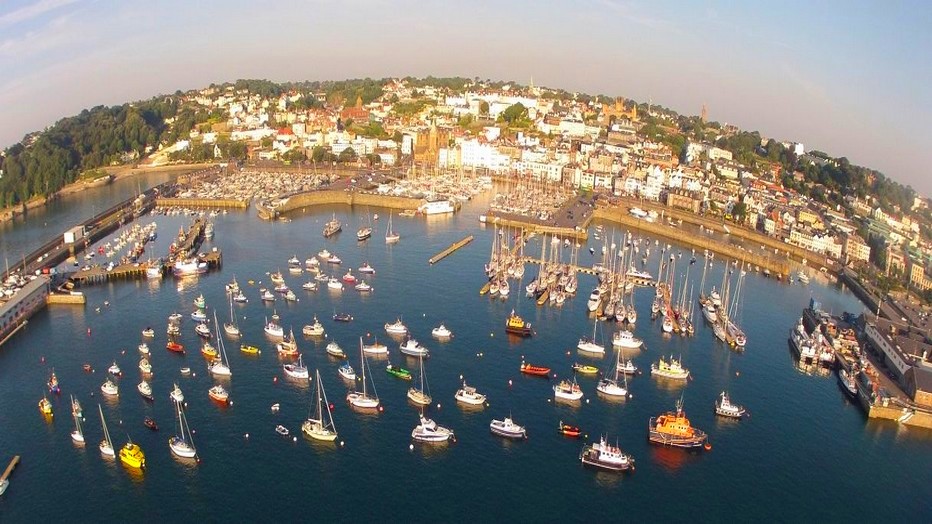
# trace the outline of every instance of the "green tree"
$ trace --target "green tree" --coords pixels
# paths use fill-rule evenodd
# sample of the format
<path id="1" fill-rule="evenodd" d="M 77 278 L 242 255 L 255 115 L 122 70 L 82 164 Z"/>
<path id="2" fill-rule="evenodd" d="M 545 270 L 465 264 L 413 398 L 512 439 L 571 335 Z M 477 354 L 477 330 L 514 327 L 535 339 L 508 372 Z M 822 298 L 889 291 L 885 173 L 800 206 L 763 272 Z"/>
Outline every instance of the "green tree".
<path id="1" fill-rule="evenodd" d="M 315 163 L 324 161 L 328 153 L 328 151 L 322 146 L 317 145 L 312 150 L 312 154 L 311 158 Z"/>
<path id="2" fill-rule="evenodd" d="M 490 109 L 489 104 L 485 100 L 481 100 L 479 104 L 479 112 L 480 116 L 488 117 Z"/>
<path id="3" fill-rule="evenodd" d="M 527 119 L 528 112 L 526 107 L 522 103 L 518 102 L 510 106 L 503 111 L 499 118 L 505 122 L 510 124 L 519 122 L 519 121 Z"/>
<path id="4" fill-rule="evenodd" d="M 348 147 L 339 153 L 337 160 L 342 163 L 346 163 L 355 161 L 357 159 L 357 155 L 355 151 L 354 151 L 352 147 Z"/>

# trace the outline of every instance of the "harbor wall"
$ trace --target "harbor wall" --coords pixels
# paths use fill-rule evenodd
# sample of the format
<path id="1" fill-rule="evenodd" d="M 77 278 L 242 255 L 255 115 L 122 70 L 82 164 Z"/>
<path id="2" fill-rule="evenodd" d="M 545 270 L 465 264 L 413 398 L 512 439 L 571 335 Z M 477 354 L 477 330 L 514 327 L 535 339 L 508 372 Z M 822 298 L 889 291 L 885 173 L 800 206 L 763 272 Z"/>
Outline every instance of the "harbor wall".
<path id="1" fill-rule="evenodd" d="M 518 229 L 522 229 L 528 232 L 535 232 L 539 234 L 554 235 L 563 238 L 571 238 L 581 241 L 586 241 L 588 238 L 588 227 L 592 220 L 592 216 L 588 217 L 576 227 L 562 227 L 538 224 L 528 220 L 523 220 L 519 217 L 509 218 L 503 216 L 495 215 L 493 210 L 487 214 L 487 219 L 486 224 L 490 224 Z"/>
<path id="2" fill-rule="evenodd" d="M 785 278 L 790 273 L 790 266 L 786 257 L 766 257 L 755 253 L 740 249 L 736 246 L 723 242 L 701 236 L 687 235 L 677 228 L 657 223 L 648 222 L 630 215 L 627 208 L 596 208 L 593 217 L 617 223 L 629 228 L 643 231 L 653 235 L 661 236 L 700 249 L 705 249 L 718 255 L 738 260 L 770 270 L 774 275 L 781 279 Z"/>
<path id="3" fill-rule="evenodd" d="M 830 269 L 836 269 L 827 263 L 825 255 L 810 251 L 787 243 L 736 223 L 728 223 L 731 236 L 759 244 L 769 248 L 771 252 L 775 249 L 795 260 L 800 261 L 804 260 L 820 265 L 824 265 Z M 627 197 L 619 197 L 620 203 L 619 207 L 626 213 L 631 207 L 637 207 L 646 211 L 653 210 L 667 217 L 681 220 L 685 223 L 699 225 L 717 232 L 725 233 L 723 226 L 724 222 L 720 219 L 715 219 L 687 211 L 666 206 L 657 202 L 641 200 Z"/>
<path id="4" fill-rule="evenodd" d="M 289 197 L 287 202 L 277 208 L 277 212 L 280 214 L 299 209 L 316 205 L 334 205 L 339 204 L 353 206 L 358 205 L 403 210 L 416 210 L 422 202 L 422 199 L 353 191 L 322 190 L 296 194 Z"/>
<path id="5" fill-rule="evenodd" d="M 867 407 L 868 417 L 874 419 L 891 420 L 907 426 L 919 427 L 928 429 L 932 429 L 932 413 L 896 406 L 871 405 Z M 909 413 L 911 413 L 904 421 L 899 420 Z"/>
<path id="6" fill-rule="evenodd" d="M 208 208 L 225 208 L 248 209 L 249 205 L 249 200 L 223 199 L 201 198 L 157 198 L 155 202 L 155 206 L 164 207 Z"/>

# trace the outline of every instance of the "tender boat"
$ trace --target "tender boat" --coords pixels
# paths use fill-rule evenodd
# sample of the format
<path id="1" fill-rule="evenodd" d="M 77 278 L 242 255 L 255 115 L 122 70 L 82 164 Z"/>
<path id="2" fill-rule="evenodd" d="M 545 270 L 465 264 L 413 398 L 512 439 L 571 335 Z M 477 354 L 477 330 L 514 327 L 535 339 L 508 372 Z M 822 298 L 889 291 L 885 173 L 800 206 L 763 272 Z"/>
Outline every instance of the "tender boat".
<path id="1" fill-rule="evenodd" d="M 58 380 L 54 370 L 50 373 L 50 377 L 47 383 L 47 386 L 50 392 L 54 394 L 60 394 L 60 388 Z M 119 371 L 119 368 L 116 369 Z"/>
<path id="2" fill-rule="evenodd" d="M 445 442 L 455 438 L 453 431 L 447 428 L 438 425 L 432 420 L 421 415 L 420 422 L 412 431 L 411 435 L 412 439 L 419 442 L 436 443 Z"/>
<path id="3" fill-rule="evenodd" d="M 143 469 L 145 466 L 145 455 L 140 446 L 131 442 L 127 442 L 120 450 L 119 455 L 121 462 L 128 467 L 136 469 Z"/>
<path id="4" fill-rule="evenodd" d="M 453 336 L 452 332 L 441 323 L 440 325 L 432 330 L 432 336 L 436 338 L 442 338 L 440 339 L 449 338 Z"/>
<path id="5" fill-rule="evenodd" d="M 525 362 L 521 362 L 520 371 L 525 374 L 548 377 L 551 371 L 551 369 L 547 367 L 536 366 L 529 364 Z"/>
<path id="6" fill-rule="evenodd" d="M 386 372 L 394 376 L 403 380 L 411 381 L 412 379 L 411 373 L 407 370 L 403 368 L 392 365 L 390 362 L 386 367 Z"/>
<path id="7" fill-rule="evenodd" d="M 597 367 L 589 365 L 582 365 L 578 363 L 574 363 L 572 368 L 575 372 L 583 374 L 598 374 L 599 370 Z"/>
<path id="8" fill-rule="evenodd" d="M 514 334 L 523 337 L 530 337 L 533 333 L 531 328 L 531 324 L 526 322 L 512 310 L 510 316 L 506 319 L 505 328 L 507 333 Z"/>
<path id="9" fill-rule="evenodd" d="M 335 313 L 332 317 L 334 321 L 341 322 L 350 322 L 353 320 L 353 316 L 347 313 L 342 312 L 340 313 Z"/>
<path id="10" fill-rule="evenodd" d="M 336 341 L 332 339 L 326 347 L 326 352 L 330 355 L 337 358 L 346 358 L 345 353 Z"/>
<path id="11" fill-rule="evenodd" d="M 290 432 L 285 426 L 278 424 L 275 429 L 276 433 L 277 433 L 282 436 L 290 436 Z"/>
<path id="12" fill-rule="evenodd" d="M 406 326 L 402 322 L 399 317 L 394 323 L 386 323 L 384 327 L 386 331 L 391 334 L 403 335 L 407 334 L 408 330 Z"/>
<path id="13" fill-rule="evenodd" d="M 148 428 L 153 431 L 158 431 L 158 426 L 155 420 L 148 416 L 147 416 L 145 417 L 144 418 L 144 425 Z"/>
<path id="14" fill-rule="evenodd" d="M 744 407 L 731 402 L 727 393 L 723 391 L 715 403 L 715 413 L 720 416 L 739 419 L 745 415 L 746 411 Z"/>
<path id="15" fill-rule="evenodd" d="M 493 434 L 507 438 L 514 439 L 526 439 L 527 435 L 525 427 L 514 423 L 510 416 L 502 420 L 493 419 L 490 424 L 490 429 Z"/>
<path id="16" fill-rule="evenodd" d="M 565 424 L 560 420 L 558 427 L 558 431 L 565 436 L 574 438 L 578 438 L 582 436 L 582 432 L 579 427 Z"/>
<path id="17" fill-rule="evenodd" d="M 671 356 L 669 360 L 666 360 L 662 357 L 660 357 L 659 362 L 651 365 L 651 374 L 660 377 L 676 380 L 687 380 L 689 376 L 689 370 L 683 367 L 680 360 L 676 360 Z"/>
<path id="18" fill-rule="evenodd" d="M 463 386 L 455 394 L 455 399 L 459 402 L 471 405 L 484 405 L 487 399 L 486 395 L 479 393 L 474 386 L 468 386 L 464 379 Z"/>
<path id="19" fill-rule="evenodd" d="M 676 412 L 668 412 L 657 417 L 651 417 L 649 421 L 649 441 L 653 443 L 668 446 L 687 448 L 709 448 L 707 441 L 707 436 L 703 431 L 692 427 L 682 408 L 682 398 L 676 402 Z"/>
<path id="20" fill-rule="evenodd" d="M 614 471 L 634 470 L 634 460 L 628 455 L 623 453 L 620 448 L 611 445 L 607 443 L 605 437 L 601 437 L 599 442 L 584 446 L 579 457 L 583 465 L 590 466 L 605 470 Z"/>
<path id="21" fill-rule="evenodd" d="M 242 353 L 253 355 L 262 353 L 261 351 L 257 346 L 253 345 L 241 344 L 240 349 Z"/>

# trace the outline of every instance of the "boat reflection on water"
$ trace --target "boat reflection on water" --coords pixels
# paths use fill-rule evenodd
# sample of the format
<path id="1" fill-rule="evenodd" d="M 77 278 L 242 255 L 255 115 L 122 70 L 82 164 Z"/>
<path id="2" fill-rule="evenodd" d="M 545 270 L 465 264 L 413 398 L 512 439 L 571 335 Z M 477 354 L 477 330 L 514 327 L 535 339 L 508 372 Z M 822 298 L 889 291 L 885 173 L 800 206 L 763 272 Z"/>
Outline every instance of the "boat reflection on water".
<path id="1" fill-rule="evenodd" d="M 697 461 L 703 452 L 699 449 L 692 451 L 674 447 L 662 446 L 650 446 L 651 458 L 653 463 L 669 471 L 677 471 L 692 462 Z"/>

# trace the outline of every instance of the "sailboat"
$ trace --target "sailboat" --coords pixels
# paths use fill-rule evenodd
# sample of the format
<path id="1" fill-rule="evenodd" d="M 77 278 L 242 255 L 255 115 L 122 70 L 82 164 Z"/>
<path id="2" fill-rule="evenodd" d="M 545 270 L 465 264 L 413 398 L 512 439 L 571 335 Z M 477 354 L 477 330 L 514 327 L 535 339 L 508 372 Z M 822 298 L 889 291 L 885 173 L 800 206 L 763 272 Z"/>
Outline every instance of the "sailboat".
<path id="1" fill-rule="evenodd" d="M 176 413 L 177 433 L 169 439 L 169 446 L 172 453 L 181 458 L 196 458 L 197 455 L 189 425 L 188 425 L 183 411 L 181 408 L 181 403 L 176 403 Z"/>
<path id="2" fill-rule="evenodd" d="M 283 365 L 283 369 L 286 376 L 301 379 L 308 379 L 309 375 L 307 367 L 303 363 L 303 359 L 302 355 L 299 355 L 298 364 L 288 363 Z"/>
<path id="3" fill-rule="evenodd" d="M 371 222 L 371 218 L 369 218 L 368 222 L 357 230 L 356 236 L 358 241 L 362 241 L 366 240 L 371 237 L 372 231 Z"/>
<path id="4" fill-rule="evenodd" d="M 115 457 L 115 453 L 103 413 L 100 404 L 98 406 L 101 419 L 104 436 L 104 439 L 99 444 L 99 449 L 104 456 L 111 457 Z"/>
<path id="5" fill-rule="evenodd" d="M 233 312 L 233 305 L 232 296 L 231 294 L 230 303 L 230 323 L 224 323 L 224 330 L 229 337 L 237 338 L 241 336 L 241 332 L 236 323 L 235 316 Z"/>
<path id="6" fill-rule="evenodd" d="M 423 361 L 423 355 L 419 355 L 420 379 L 420 387 L 419 389 L 413 386 L 408 390 L 407 396 L 412 402 L 424 406 L 430 405 L 432 399 L 425 387 L 425 375 Z"/>
<path id="7" fill-rule="evenodd" d="M 374 409 L 379 408 L 380 402 L 375 391 L 374 381 L 373 384 L 373 396 L 370 396 L 367 391 L 366 377 L 368 366 L 364 354 L 362 337 L 360 337 L 360 350 L 362 377 L 362 392 L 354 391 L 348 393 L 346 399 L 352 405 L 359 408 Z"/>
<path id="8" fill-rule="evenodd" d="M 76 443 L 83 444 L 85 441 L 80 422 L 80 418 L 78 412 L 73 409 L 73 417 L 75 422 L 76 428 L 71 434 L 71 437 Z M 72 395 L 71 397 L 72 407 L 75 403 L 74 397 Z"/>
<path id="9" fill-rule="evenodd" d="M 577 348 L 581 351 L 600 355 L 604 354 L 605 350 L 604 346 L 596 343 L 596 334 L 598 323 L 597 317 L 594 321 L 593 334 L 591 339 L 584 337 L 580 339 Z"/>
<path id="10" fill-rule="evenodd" d="M 393 230 L 393 225 L 392 214 L 390 211 L 390 217 L 387 228 L 385 238 L 386 243 L 394 243 L 400 240 L 400 235 Z"/>
<path id="11" fill-rule="evenodd" d="M 208 370 L 212 375 L 228 376 L 232 375 L 228 359 L 225 353 L 225 347 L 222 339 L 219 335 L 219 327 L 217 336 L 220 347 L 220 358 L 218 358 L 208 365 Z M 217 325 L 216 311 L 214 314 L 215 325 Z"/>
<path id="12" fill-rule="evenodd" d="M 618 378 L 620 363 L 622 359 L 622 351 L 616 352 L 616 360 L 612 369 L 608 376 L 600 379 L 596 388 L 598 392 L 602 393 L 609 396 L 626 397 L 628 393 L 627 388 L 627 375 L 623 373 L 624 386 L 618 385 Z"/>
<path id="13" fill-rule="evenodd" d="M 333 441 L 337 438 L 337 434 L 330 409 L 322 383 L 318 369 L 316 370 L 317 398 L 316 404 L 317 404 L 316 416 L 313 418 L 309 417 L 302 425 L 302 431 L 312 438 L 324 441 Z M 328 417 L 329 424 L 322 418 L 325 406 Z"/>

